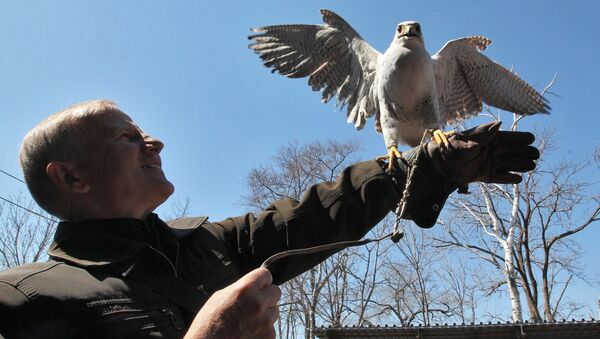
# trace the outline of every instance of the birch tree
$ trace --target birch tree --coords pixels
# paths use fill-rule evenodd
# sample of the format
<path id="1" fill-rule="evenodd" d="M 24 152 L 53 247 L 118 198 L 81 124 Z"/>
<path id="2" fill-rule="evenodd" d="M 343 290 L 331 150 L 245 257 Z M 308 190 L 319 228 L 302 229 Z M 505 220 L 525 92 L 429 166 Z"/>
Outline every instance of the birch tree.
<path id="1" fill-rule="evenodd" d="M 544 160 L 553 147 L 550 143 L 552 133 L 542 134 L 540 145 L 542 156 L 536 169 L 524 175 L 523 183 L 516 185 L 477 184 L 477 190 L 468 196 L 454 196 L 449 201 L 450 208 L 443 223 L 447 236 L 437 240 L 444 246 L 459 247 L 472 253 L 502 273 L 503 282 L 497 286 L 505 286 L 510 299 L 512 321 L 523 322 L 521 293 L 525 298 L 529 312 L 529 318 L 535 321 L 552 321 L 560 314 L 567 315 L 576 310 L 576 306 L 565 303 L 566 291 L 576 277 L 587 281 L 582 268 L 578 263 L 579 247 L 570 237 L 582 231 L 599 220 L 600 212 L 600 199 L 592 183 L 585 182 L 580 175 L 590 163 L 566 161 L 556 164 Z M 515 118 L 512 129 L 516 129 L 519 118 Z"/>

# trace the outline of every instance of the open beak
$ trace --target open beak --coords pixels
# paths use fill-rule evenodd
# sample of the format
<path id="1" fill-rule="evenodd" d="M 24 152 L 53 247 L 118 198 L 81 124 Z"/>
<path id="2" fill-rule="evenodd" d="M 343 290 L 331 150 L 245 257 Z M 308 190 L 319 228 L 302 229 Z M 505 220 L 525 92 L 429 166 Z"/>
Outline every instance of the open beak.
<path id="1" fill-rule="evenodd" d="M 410 26 L 403 25 L 398 28 L 399 37 L 407 36 L 408 37 L 414 37 L 418 35 L 415 27 L 411 25 L 412 26 Z"/>

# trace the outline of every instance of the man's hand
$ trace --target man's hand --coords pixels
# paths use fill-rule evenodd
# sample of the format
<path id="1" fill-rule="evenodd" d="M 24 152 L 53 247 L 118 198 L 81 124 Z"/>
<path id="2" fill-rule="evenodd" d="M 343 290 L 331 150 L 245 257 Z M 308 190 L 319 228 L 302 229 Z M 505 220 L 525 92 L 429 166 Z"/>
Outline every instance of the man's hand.
<path id="1" fill-rule="evenodd" d="M 466 184 L 476 181 L 491 183 L 513 184 L 518 183 L 522 180 L 521 176 L 512 172 L 525 172 L 534 169 L 536 165 L 534 161 L 539 158 L 539 151 L 534 147 L 530 145 L 535 139 L 534 135 L 528 132 L 500 131 L 500 121 L 477 126 L 472 129 L 457 133 L 447 138 L 450 144 L 448 148 L 441 147 L 437 142 L 433 141 L 427 145 L 427 153 L 430 157 L 438 174 L 450 181 L 460 184 Z"/>
<path id="2" fill-rule="evenodd" d="M 214 293 L 198 313 L 184 338 L 275 338 L 274 323 L 280 315 L 277 304 L 281 294 L 279 287 L 272 284 L 272 274 L 266 269 L 260 268 L 252 271 L 233 284 Z"/>

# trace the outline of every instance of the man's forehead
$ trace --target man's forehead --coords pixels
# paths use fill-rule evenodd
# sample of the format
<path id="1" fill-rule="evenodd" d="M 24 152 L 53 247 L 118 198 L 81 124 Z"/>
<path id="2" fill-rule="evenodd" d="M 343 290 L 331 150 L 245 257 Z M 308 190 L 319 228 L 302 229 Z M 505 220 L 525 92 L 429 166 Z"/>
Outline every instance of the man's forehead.
<path id="1" fill-rule="evenodd" d="M 99 113 L 94 116 L 94 123 L 99 125 L 101 125 L 97 127 L 102 127 L 111 130 L 117 130 L 125 128 L 129 128 L 133 127 L 141 130 L 133 121 L 131 117 L 125 113 L 121 111 L 108 111 L 106 112 Z"/>

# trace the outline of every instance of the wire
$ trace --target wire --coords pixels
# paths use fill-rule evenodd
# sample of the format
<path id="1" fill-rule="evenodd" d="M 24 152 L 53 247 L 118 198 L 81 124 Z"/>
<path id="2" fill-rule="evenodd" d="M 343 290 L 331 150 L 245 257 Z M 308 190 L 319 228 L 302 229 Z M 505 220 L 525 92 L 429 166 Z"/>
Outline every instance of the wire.
<path id="1" fill-rule="evenodd" d="M 32 210 L 22 206 L 12 201 L 1 196 L 0 195 L 0 199 L 5 201 L 26 211 L 35 215 L 43 218 L 53 222 L 57 222 L 57 220 L 43 215 Z"/>
<path id="2" fill-rule="evenodd" d="M 20 208 L 28 212 L 45 219 L 54 222 L 58 221 L 56 219 L 50 218 L 18 204 L 12 201 L 1 196 L 0 195 L 0 199 Z M 25 181 L 1 169 L 0 168 L 0 172 L 22 183 L 25 183 Z"/>
<path id="3" fill-rule="evenodd" d="M 14 179 L 23 183 L 25 183 L 25 181 L 1 169 L 0 168 L 0 172 L 3 173 L 8 176 Z"/>

